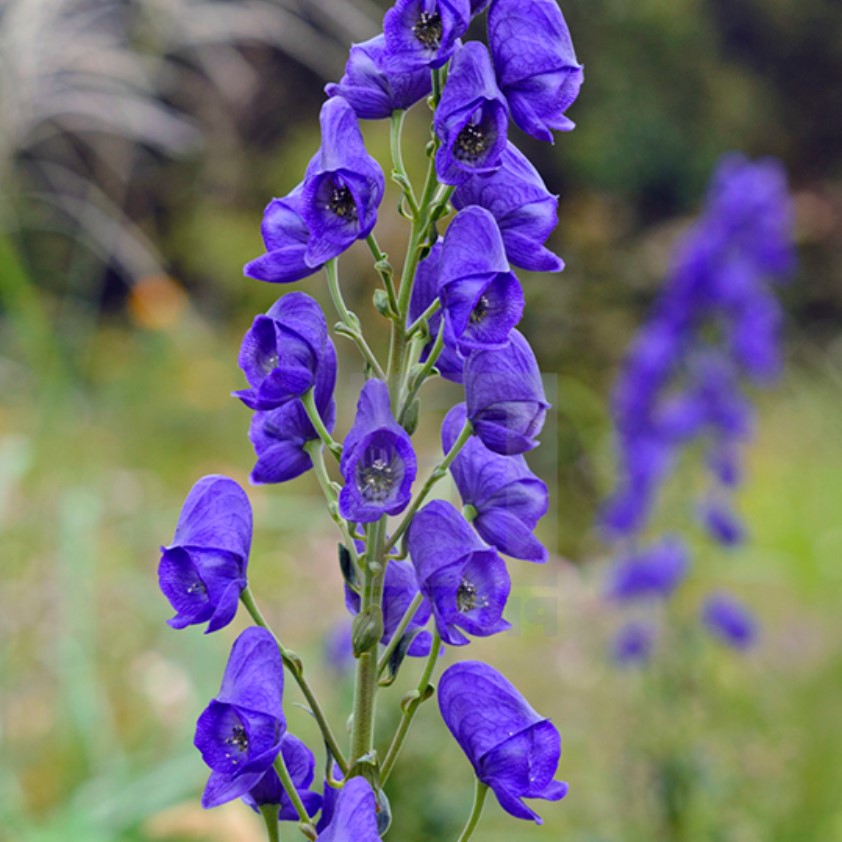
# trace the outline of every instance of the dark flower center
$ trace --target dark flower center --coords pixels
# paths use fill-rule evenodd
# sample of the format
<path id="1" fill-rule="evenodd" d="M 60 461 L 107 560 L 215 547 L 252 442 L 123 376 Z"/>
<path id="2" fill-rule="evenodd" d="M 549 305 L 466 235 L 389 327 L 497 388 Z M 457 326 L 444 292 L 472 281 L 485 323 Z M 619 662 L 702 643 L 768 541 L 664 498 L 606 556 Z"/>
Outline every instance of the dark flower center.
<path id="1" fill-rule="evenodd" d="M 419 17 L 417 22 L 412 29 L 413 33 L 419 42 L 427 49 L 436 49 L 440 48 L 443 31 L 441 18 L 439 14 L 435 12 L 434 13 L 422 12 Z"/>
<path id="2" fill-rule="evenodd" d="M 248 738 L 245 729 L 242 725 L 235 725 L 232 730 L 231 736 L 225 740 L 226 744 L 236 747 L 241 754 L 248 749 Z"/>
<path id="3" fill-rule="evenodd" d="M 489 304 L 490 303 L 487 295 L 482 295 L 478 301 L 470 316 L 470 324 L 477 324 L 483 321 L 488 314 Z"/>
<path id="4" fill-rule="evenodd" d="M 204 594 L 208 593 L 206 587 L 202 581 L 196 580 L 189 585 L 187 589 L 187 594 L 197 594 L 195 593 Z"/>
<path id="5" fill-rule="evenodd" d="M 480 598 L 476 585 L 468 580 L 463 578 L 457 590 L 456 599 L 458 610 L 462 613 L 466 613 L 478 607 L 483 607 L 487 604 L 486 600 Z"/>
<path id="6" fill-rule="evenodd" d="M 327 206 L 329 210 L 339 217 L 353 220 L 357 220 L 357 209 L 356 204 L 350 190 L 347 186 L 342 185 L 340 186 L 334 186 L 330 195 Z"/>
<path id="7" fill-rule="evenodd" d="M 459 134 L 455 143 L 454 154 L 461 160 L 476 161 L 489 147 L 489 138 L 479 125 L 472 124 L 468 124 Z"/>
<path id="8" fill-rule="evenodd" d="M 390 461 L 382 454 L 376 456 L 373 460 L 359 464 L 356 471 L 356 480 L 358 489 L 364 498 L 371 502 L 381 502 L 387 498 L 392 490 L 396 479 L 394 470 Z"/>

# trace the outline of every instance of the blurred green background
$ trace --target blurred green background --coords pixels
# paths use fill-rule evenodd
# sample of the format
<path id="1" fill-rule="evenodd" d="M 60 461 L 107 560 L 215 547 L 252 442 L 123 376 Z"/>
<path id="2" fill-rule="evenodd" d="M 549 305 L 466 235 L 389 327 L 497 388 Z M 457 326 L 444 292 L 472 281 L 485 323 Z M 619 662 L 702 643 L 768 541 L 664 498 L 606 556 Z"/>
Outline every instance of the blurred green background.
<path id="1" fill-rule="evenodd" d="M 525 331 L 534 344 L 557 408 L 531 463 L 555 492 L 542 535 L 557 556 L 545 568 L 513 563 L 512 634 L 473 643 L 467 656 L 492 661 L 559 727 L 564 740 L 561 774 L 572 790 L 560 805 L 540 804 L 544 829 L 510 819 L 490 802 L 478 839 L 562 839 L 578 842 L 842 842 L 842 219 L 842 8 L 836 0 L 567 0 L 563 5 L 587 79 L 571 115 L 579 127 L 551 147 L 515 137 L 561 197 L 560 225 L 551 243 L 569 264 L 562 276 L 527 275 Z M 322 85 L 340 75 L 349 43 L 376 33 L 383 10 L 372 0 L 1 0 L 0 21 L 0 534 L 3 548 L 0 623 L 0 841 L 261 840 L 259 822 L 239 803 L 204 814 L 197 801 L 207 772 L 191 743 L 194 720 L 216 689 L 236 626 L 206 639 L 196 628 L 175 634 L 164 625 L 170 609 L 156 587 L 157 546 L 169 540 L 186 490 L 203 473 L 224 472 L 245 483 L 253 460 L 246 434 L 249 413 L 228 395 L 242 384 L 235 360 L 243 331 L 283 291 L 242 278 L 242 264 L 262 251 L 258 227 L 264 204 L 294 186 L 315 147 Z M 778 387 L 757 397 L 761 412 L 741 507 L 752 533 L 749 545 L 728 557 L 699 544 L 694 577 L 671 608 L 673 626 L 684 628 L 703 589 L 728 585 L 756 609 L 763 628 L 761 645 L 745 659 L 683 634 L 655 671 L 615 671 L 604 654 L 617 620 L 599 596 L 605 553 L 591 527 L 596 507 L 611 485 L 612 457 L 606 398 L 620 359 L 668 267 L 670 249 L 695 212 L 714 161 L 729 149 L 783 158 L 795 197 L 800 273 L 782 293 L 787 311 L 787 374 Z M 339 728 L 347 716 L 350 682 L 324 659 L 324 639 L 344 620 L 334 534 L 311 476 L 285 487 L 251 489 L 257 526 L 250 578 L 267 614 L 288 644 L 303 654 Z M 421 710 L 390 794 L 396 817 L 391 840 L 454 839 L 471 803 L 470 770 L 430 703 Z M 364 248 L 354 247 L 342 263 L 346 294 L 382 350 L 384 333 L 369 301 L 376 281 Z M 425 392 L 426 427 L 419 436 L 423 464 L 433 463 L 437 422 L 455 393 L 437 383 Z M 358 380 L 353 348 L 342 345 L 339 431 L 347 429 Z M 406 235 L 390 194 L 377 231 L 382 246 L 398 257 Z M 406 155 L 415 172 L 422 158 L 426 115 L 421 105 L 408 120 Z M 413 678 L 408 674 L 382 700 L 384 734 Z M 366 124 L 368 147 L 383 162 L 389 149 L 386 126 Z M 291 729 L 317 746 L 310 718 L 290 703 Z M 295 284 L 329 305 L 321 276 Z"/>

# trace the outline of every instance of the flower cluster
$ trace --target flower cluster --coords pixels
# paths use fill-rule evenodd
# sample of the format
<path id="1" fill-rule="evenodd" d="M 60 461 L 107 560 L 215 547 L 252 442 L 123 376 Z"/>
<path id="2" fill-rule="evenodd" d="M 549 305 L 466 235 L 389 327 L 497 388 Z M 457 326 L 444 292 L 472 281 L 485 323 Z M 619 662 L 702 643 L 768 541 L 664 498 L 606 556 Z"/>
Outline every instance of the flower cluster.
<path id="1" fill-rule="evenodd" d="M 246 265 L 246 276 L 272 283 L 292 283 L 323 269 L 340 321 L 335 331 L 356 345 L 366 374 L 353 423 L 342 441 L 335 439 L 337 354 L 318 301 L 303 292 L 284 293 L 246 332 L 238 358 L 247 386 L 234 394 L 253 413 L 249 435 L 257 458 L 250 477 L 254 484 L 285 483 L 313 470 L 337 530 L 346 606 L 354 616 L 350 644 L 357 667 L 350 750 L 342 749 L 306 677 L 303 665 L 268 628 L 245 578 L 253 525 L 247 496 L 233 480 L 218 476 L 201 479 L 187 497 L 172 545 L 164 548 L 159 570 L 161 588 L 177 612 L 170 624 L 177 628 L 207 622 L 211 632 L 230 624 L 241 600 L 255 623 L 235 641 L 219 692 L 198 719 L 195 742 L 211 772 L 202 803 L 209 808 L 239 797 L 264 815 L 270 839 L 277 838 L 277 821 L 294 820 L 310 840 L 380 839 L 390 821 L 384 788 L 417 709 L 433 692 L 430 679 L 445 649 L 510 629 L 504 614 L 512 585 L 506 556 L 543 563 L 549 554 L 533 532 L 548 507 L 547 487 L 529 468 L 523 454 L 537 446 L 548 408 L 535 354 L 517 327 L 524 313 L 524 293 L 512 265 L 536 271 L 560 271 L 565 264 L 545 244 L 557 223 L 557 201 L 533 166 L 508 138 L 509 120 L 540 141 L 574 127 L 566 115 L 584 78 L 556 0 L 398 0 L 384 17 L 383 34 L 352 47 L 343 78 L 328 87 L 320 115 L 321 145 L 290 194 L 270 201 L 262 221 L 265 253 Z M 541 823 L 524 799 L 561 800 L 568 786 L 555 780 L 561 738 L 551 721 L 535 712 L 512 685 L 489 665 L 466 661 L 443 672 L 439 697 L 442 718 L 474 768 L 479 793 L 491 789 L 507 813 Z M 392 168 L 412 234 L 399 280 L 373 234 L 385 188 L 383 169 L 367 151 L 358 120 L 391 118 Z M 337 259 L 357 241 L 366 241 L 383 285 L 374 298 L 378 312 L 390 321 L 389 356 L 383 365 L 342 297 Z M 419 419 L 419 392 L 435 373 L 463 385 L 464 401 L 451 409 L 441 427 L 441 460 L 422 484 L 412 438 Z M 406 656 L 427 659 L 417 690 L 404 698 L 399 729 L 380 755 L 376 746 L 375 697 L 395 679 Z M 315 757 L 287 728 L 283 705 L 285 669 L 298 685 L 327 745 L 324 789 L 314 791 Z M 424 99 L 433 111 L 425 187 L 416 191 L 402 163 L 403 112 Z M 428 499 L 432 487 L 450 472 L 463 507 Z M 488 8 L 488 42 L 462 41 L 472 20 Z M 466 834 L 472 832 L 483 802 L 479 797 Z"/>
<path id="2" fill-rule="evenodd" d="M 703 215 L 681 245 L 670 275 L 648 321 L 632 345 L 614 394 L 613 415 L 619 448 L 620 481 L 601 514 L 604 531 L 627 548 L 613 566 L 608 592 L 618 603 L 669 597 L 690 569 L 687 548 L 674 535 L 640 546 L 658 501 L 659 492 L 675 468 L 681 454 L 701 446 L 708 489 L 694 504 L 701 527 L 718 544 L 729 548 L 743 541 L 744 529 L 732 506 L 733 494 L 741 479 L 740 456 L 752 429 L 752 407 L 744 386 L 770 383 L 780 368 L 779 349 L 780 308 L 769 283 L 785 278 L 794 267 L 789 200 L 781 166 L 770 160 L 752 162 L 736 154 L 724 157 L 713 178 Z M 748 612 L 733 599 L 716 596 L 706 601 L 702 610 L 704 625 L 719 639 L 737 648 L 746 648 L 754 639 L 755 625 Z M 638 661 L 647 658 L 654 638 L 636 622 L 622 631 L 615 648 L 620 661 Z"/>

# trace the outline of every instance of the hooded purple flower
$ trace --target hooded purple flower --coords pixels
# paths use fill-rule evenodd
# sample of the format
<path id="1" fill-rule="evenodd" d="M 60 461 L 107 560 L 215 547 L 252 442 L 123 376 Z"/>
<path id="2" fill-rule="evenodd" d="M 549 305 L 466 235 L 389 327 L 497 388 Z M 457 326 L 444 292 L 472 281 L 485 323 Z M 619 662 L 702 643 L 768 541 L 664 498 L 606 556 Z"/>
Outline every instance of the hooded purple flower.
<path id="1" fill-rule="evenodd" d="M 395 421 L 391 411 L 389 389 L 383 381 L 373 379 L 366 382 L 359 399 L 355 421 L 346 438 L 340 467 L 345 483 L 339 497 L 340 514 L 348 520 L 363 523 L 373 522 L 385 514 L 393 515 L 402 511 L 409 503 L 412 485 L 417 471 L 417 462 L 408 433 Z"/>
<path id="2" fill-rule="evenodd" d="M 379 842 L 376 799 L 369 783 L 363 777 L 354 777 L 345 783 L 332 805 L 330 823 L 317 835 L 318 842 Z"/>
<path id="3" fill-rule="evenodd" d="M 655 639 L 653 627 L 649 624 L 637 621 L 631 621 L 622 627 L 613 641 L 611 653 L 614 661 L 621 666 L 639 666 L 644 664 L 650 659 Z"/>
<path id="4" fill-rule="evenodd" d="M 439 239 L 432 247 L 427 257 L 420 262 L 413 285 L 407 321 L 407 326 L 419 318 L 438 296 L 438 291 L 443 250 L 443 240 Z M 435 366 L 443 378 L 461 384 L 464 361 L 462 354 L 456 349 L 444 346 Z M 420 359 L 421 363 L 427 359 L 431 347 L 441 328 L 442 314 L 440 309 L 429 320 L 430 341 L 423 350 Z"/>
<path id="5" fill-rule="evenodd" d="M 512 264 L 528 270 L 546 272 L 562 271 L 564 262 L 543 244 L 558 225 L 558 197 L 548 191 L 538 172 L 528 159 L 509 141 L 502 157 L 502 167 L 491 175 L 473 176 L 457 187 L 452 199 L 454 207 L 461 209 L 475 204 L 490 211 L 499 226 L 508 259 Z"/>
<path id="6" fill-rule="evenodd" d="M 454 56 L 446 83 L 434 119 L 434 129 L 442 144 L 436 155 L 436 170 L 441 182 L 451 185 L 461 184 L 473 175 L 489 174 L 500 168 L 507 141 L 508 113 L 505 101 L 497 86 L 486 47 L 479 42 L 468 42 Z"/>
<path id="7" fill-rule="evenodd" d="M 512 330 L 508 344 L 497 350 L 474 350 L 466 360 L 464 367 L 464 382 L 468 415 L 477 434 L 485 446 L 496 453 L 505 454 L 522 453 L 538 445 L 536 437 L 541 431 L 549 405 L 546 400 L 536 359 L 526 339 L 516 330 Z"/>
<path id="8" fill-rule="evenodd" d="M 705 601 L 702 608 L 702 621 L 709 632 L 721 642 L 736 649 L 745 650 L 751 647 L 756 641 L 758 631 L 756 621 L 750 612 L 739 602 L 729 595 L 724 593 L 716 593 L 710 595 Z"/>
<path id="9" fill-rule="evenodd" d="M 448 228 L 444 238 L 439 280 L 439 294 L 445 314 L 445 340 L 448 346 L 460 350 L 464 355 L 476 348 L 499 348 L 507 342 L 510 332 L 520 319 L 524 309 L 524 296 L 518 279 L 510 269 L 499 230 L 492 214 L 480 207 L 470 207 L 459 212 Z"/>
<path id="10" fill-rule="evenodd" d="M 385 646 L 389 644 L 402 618 L 419 591 L 415 570 L 410 562 L 390 560 L 386 568 L 382 600 L 383 622 L 384 631 L 380 642 Z M 421 631 L 428 621 L 431 613 L 429 602 L 424 598 L 404 634 L 415 635 L 407 651 L 408 656 L 425 656 L 430 653 L 431 636 L 429 632 Z M 360 609 L 360 597 L 346 585 L 345 590 L 345 605 L 352 614 L 357 614 Z"/>
<path id="11" fill-rule="evenodd" d="M 471 11 L 469 0 L 398 0 L 384 17 L 384 33 L 390 72 L 407 72 L 420 68 L 439 68 L 449 60 L 470 23 Z"/>
<path id="12" fill-rule="evenodd" d="M 344 98 L 334 97 L 325 102 L 321 110 L 322 146 L 307 167 L 303 184 L 302 215 L 310 230 L 310 237 L 305 258 L 310 265 L 318 266 L 342 253 L 356 240 L 366 238 L 374 227 L 385 186 L 383 173 L 377 161 L 367 153 L 354 111 Z"/>
<path id="13" fill-rule="evenodd" d="M 243 631 L 234 643 L 224 674 L 220 691 L 198 718 L 194 743 L 212 772 L 202 798 L 203 807 L 210 808 L 245 795 L 260 782 L 280 752 L 286 726 L 282 705 L 284 680 L 282 659 L 277 644 L 270 633 L 259 627 L 251 627 Z"/>
<path id="14" fill-rule="evenodd" d="M 480 662 L 467 661 L 451 665 L 442 675 L 438 689 L 439 706 L 445 723 L 473 766 L 476 776 L 493 790 L 502 808 L 515 817 L 542 823 L 541 818 L 523 802 L 523 798 L 539 798 L 551 801 L 561 800 L 568 792 L 568 784 L 553 780 L 558 767 L 561 751 L 561 737 L 550 720 L 535 711 L 512 684 L 493 668 Z"/>
<path id="15" fill-rule="evenodd" d="M 608 588 L 608 595 L 619 603 L 648 598 L 668 598 L 685 577 L 689 566 L 689 561 L 686 549 L 678 539 L 671 537 L 651 546 L 647 549 L 618 561 L 614 566 Z"/>
<path id="16" fill-rule="evenodd" d="M 247 584 L 246 571 L 252 536 L 252 510 L 246 494 L 235 481 L 221 475 L 211 475 L 201 479 L 192 488 L 183 505 L 172 544 L 163 548 L 158 570 L 160 588 L 177 613 L 167 624 L 176 629 L 208 621 L 206 633 L 215 631 L 229 624 L 236 614 L 240 594 Z"/>
<path id="17" fill-rule="evenodd" d="M 701 512 L 702 522 L 709 535 L 719 544 L 726 547 L 733 547 L 745 542 L 745 529 L 742 523 L 734 512 L 726 502 L 720 499 L 708 499 L 702 507 Z"/>
<path id="18" fill-rule="evenodd" d="M 388 118 L 396 110 L 407 109 L 431 93 L 431 73 L 425 66 L 398 72 L 388 68 L 388 53 L 385 36 L 381 34 L 365 42 L 352 46 L 343 77 L 338 84 L 332 83 L 326 86 L 325 91 L 329 97 L 340 96 L 347 100 L 359 119 L 375 119 Z"/>
<path id="19" fill-rule="evenodd" d="M 464 504 L 471 506 L 477 512 L 471 523 L 482 538 L 501 552 L 527 561 L 546 562 L 549 553 L 532 533 L 538 522 L 546 513 L 548 508 L 548 496 L 546 484 L 531 472 L 522 455 L 502 456 L 487 449 L 477 437 L 471 437 L 454 460 L 450 469 Z M 442 428 L 442 444 L 444 452 L 449 452 L 465 422 L 466 408 L 464 402 L 452 408 L 445 418 Z"/>
<path id="20" fill-rule="evenodd" d="M 437 500 L 428 504 L 417 513 L 408 530 L 408 548 L 422 592 L 430 601 L 437 628 L 442 640 L 451 645 L 465 645 L 470 641 L 460 629 L 474 636 L 488 636 L 508 629 L 511 625 L 501 617 L 510 593 L 511 584 L 505 563 L 493 548 L 483 542 L 455 508 L 447 501 Z"/>
<path id="21" fill-rule="evenodd" d="M 301 740 L 287 732 L 281 739 L 281 754 L 291 778 L 309 816 L 315 815 L 322 806 L 322 796 L 310 789 L 314 778 L 315 762 L 313 754 Z M 278 816 L 280 821 L 299 821 L 299 817 L 274 768 L 270 767 L 264 774 L 260 781 L 243 796 L 243 801 L 257 811 L 266 804 L 279 805 Z"/>
<path id="22" fill-rule="evenodd" d="M 309 263 L 305 260 L 310 233 L 302 215 L 302 184 L 298 186 L 284 198 L 272 200 L 265 210 L 261 226 L 261 231 L 267 253 L 248 263 L 244 269 L 244 275 L 258 280 L 275 283 L 288 283 L 307 277 L 315 272 L 318 266 Z"/>
<path id="23" fill-rule="evenodd" d="M 257 455 L 257 461 L 251 473 L 251 481 L 257 484 L 278 483 L 294 479 L 312 467 L 312 461 L 304 449 L 305 443 L 319 438 L 300 399 L 295 398 L 276 409 L 255 412 L 249 431 L 249 437 Z M 332 432 L 335 421 L 335 405 L 333 394 L 336 378 L 336 353 L 332 342 L 328 338 L 317 366 L 313 388 L 315 405 L 327 429 Z"/>
<path id="24" fill-rule="evenodd" d="M 525 132 L 540 140 L 553 142 L 552 130 L 569 131 L 575 126 L 563 113 L 577 98 L 583 79 L 583 67 L 577 61 L 568 28 L 556 0 L 495 0 L 489 12 L 488 23 L 489 42 L 499 85 L 507 100 L 515 123 Z"/>
<path id="25" fill-rule="evenodd" d="M 334 366 L 334 354 L 324 315 L 316 300 L 301 292 L 292 292 L 277 300 L 265 315 L 258 316 L 245 336 L 240 350 L 239 363 L 251 388 L 234 393 L 251 409 L 266 410 L 277 408 L 315 386 L 320 366 Z"/>

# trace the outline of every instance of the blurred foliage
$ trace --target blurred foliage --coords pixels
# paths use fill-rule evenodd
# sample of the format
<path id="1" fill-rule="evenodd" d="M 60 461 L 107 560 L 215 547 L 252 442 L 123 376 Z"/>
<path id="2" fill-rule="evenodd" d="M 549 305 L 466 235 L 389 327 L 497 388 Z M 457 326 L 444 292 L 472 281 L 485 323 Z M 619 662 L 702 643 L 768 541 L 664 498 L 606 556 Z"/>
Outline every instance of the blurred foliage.
<path id="1" fill-rule="evenodd" d="M 545 830 L 513 822 L 492 804 L 481 825 L 484 840 L 560 838 L 585 842 L 833 842 L 842 838 L 838 783 L 842 776 L 840 577 L 842 473 L 842 282 L 842 5 L 832 0 L 570 0 L 563 3 L 588 80 L 571 114 L 579 127 L 550 147 L 517 137 L 563 200 L 553 244 L 569 264 L 561 277 L 527 275 L 525 331 L 536 346 L 555 408 L 532 466 L 551 484 L 556 507 L 542 527 L 546 543 L 583 565 L 517 566 L 511 637 L 473 643 L 469 656 L 492 659 L 563 732 L 568 800 L 543 807 Z M 224 471 L 245 483 L 252 456 L 246 436 L 248 413 L 227 396 L 241 385 L 235 361 L 241 332 L 281 291 L 242 279 L 241 264 L 262 251 L 258 221 L 265 202 L 293 187 L 316 146 L 322 83 L 340 74 L 344 44 L 374 34 L 385 2 L 317 0 L 177 0 L 8 0 L 0 5 L 0 523 L 3 550 L 0 681 L 0 839 L 16 842 L 262 839 L 259 824 L 240 804 L 203 815 L 197 800 L 205 772 L 191 744 L 193 720 L 214 691 L 234 629 L 212 638 L 166 629 L 167 606 L 155 587 L 156 547 L 170 536 L 185 490 L 202 473 Z M 686 686 L 670 686 L 672 650 L 658 675 L 617 673 L 604 658 L 614 619 L 599 597 L 599 547 L 591 531 L 594 511 L 611 478 L 606 397 L 617 363 L 669 266 L 669 253 L 698 205 L 713 160 L 731 148 L 783 157 L 794 185 L 802 269 L 784 294 L 792 361 L 784 386 L 762 397 L 760 433 L 743 502 L 754 539 L 738 558 L 699 556 L 697 588 L 727 583 L 758 608 L 765 631 L 761 649 L 745 661 L 705 644 Z M 252 577 L 269 617 L 307 659 L 340 724 L 350 687 L 321 660 L 322 640 L 343 617 L 333 532 L 325 527 L 317 490 L 308 476 L 289 488 L 254 490 L 257 530 Z M 401 766 L 394 779 L 395 839 L 416 840 L 454 837 L 471 800 L 467 765 L 430 704 L 421 711 L 406 752 L 422 783 Z M 379 324 L 370 302 L 374 277 L 365 248 L 354 247 L 341 263 L 349 301 L 368 327 Z M 427 129 L 422 106 L 407 120 L 406 162 L 417 173 Z M 393 256 L 402 253 L 406 231 L 393 214 L 385 214 L 377 235 Z M 340 429 L 347 429 L 357 369 L 343 357 Z M 384 125 L 365 125 L 368 146 L 384 161 L 389 142 Z M 438 383 L 423 398 L 432 419 L 454 394 Z M 292 730 L 318 745 L 307 714 L 290 705 Z M 402 687 L 395 687 L 382 705 L 383 722 L 395 717 Z M 670 622 L 681 629 L 695 594 L 691 588 Z M 299 284 L 329 306 L 322 280 Z M 421 436 L 430 461 L 436 434 Z"/>

